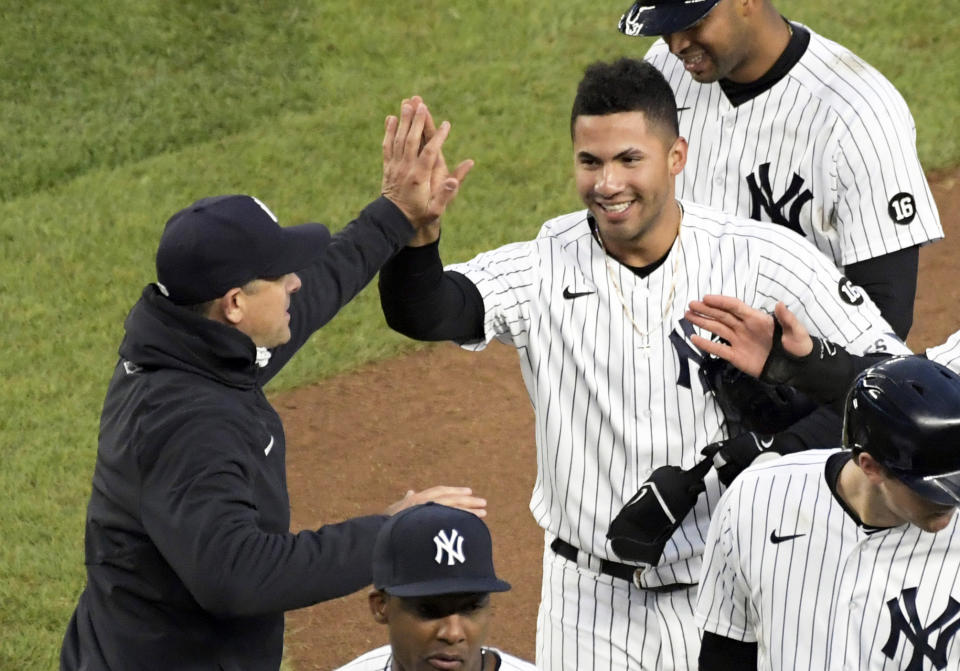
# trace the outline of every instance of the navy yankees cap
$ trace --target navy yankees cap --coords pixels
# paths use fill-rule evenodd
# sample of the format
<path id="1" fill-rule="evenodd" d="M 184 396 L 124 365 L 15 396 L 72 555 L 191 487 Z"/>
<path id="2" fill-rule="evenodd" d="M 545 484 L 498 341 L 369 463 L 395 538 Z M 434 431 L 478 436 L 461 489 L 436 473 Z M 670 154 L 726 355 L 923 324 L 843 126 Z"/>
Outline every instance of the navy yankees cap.
<path id="1" fill-rule="evenodd" d="M 621 33 L 631 36 L 660 36 L 685 30 L 702 19 L 720 0 L 637 0 L 620 19 L 618 27 Z"/>
<path id="2" fill-rule="evenodd" d="M 317 260 L 327 247 L 331 236 L 326 226 L 314 223 L 288 227 L 280 226 L 275 215 L 259 199 L 246 195 L 224 195 L 201 199 L 173 215 L 166 223 L 156 254 L 157 283 L 162 293 L 178 304 L 187 305 L 200 303 L 220 297 L 232 288 L 239 287 L 254 279 L 276 277 L 303 269 Z"/>
<path id="3" fill-rule="evenodd" d="M 484 521 L 470 512 L 430 502 L 406 509 L 390 517 L 380 531 L 375 543 L 373 561 L 373 577 L 374 587 L 400 597 L 434 596 L 447 594 L 501 592 L 510 590 L 510 584 L 496 577 L 493 565 L 491 536 Z"/>

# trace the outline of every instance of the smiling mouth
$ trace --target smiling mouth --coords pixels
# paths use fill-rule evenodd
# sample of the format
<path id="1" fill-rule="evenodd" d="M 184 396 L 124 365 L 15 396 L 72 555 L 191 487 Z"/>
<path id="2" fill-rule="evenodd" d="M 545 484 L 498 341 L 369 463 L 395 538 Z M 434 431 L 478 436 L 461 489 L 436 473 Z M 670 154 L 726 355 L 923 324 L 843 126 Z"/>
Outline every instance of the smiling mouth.
<path id="1" fill-rule="evenodd" d="M 684 54 L 679 56 L 683 63 L 686 69 L 694 68 L 702 64 L 705 60 L 706 53 L 702 51 L 698 51 L 691 54 Z"/>
<path id="2" fill-rule="evenodd" d="M 618 203 L 596 203 L 603 211 L 614 214 L 621 213 L 627 210 L 628 208 L 634 201 L 629 201 Z"/>

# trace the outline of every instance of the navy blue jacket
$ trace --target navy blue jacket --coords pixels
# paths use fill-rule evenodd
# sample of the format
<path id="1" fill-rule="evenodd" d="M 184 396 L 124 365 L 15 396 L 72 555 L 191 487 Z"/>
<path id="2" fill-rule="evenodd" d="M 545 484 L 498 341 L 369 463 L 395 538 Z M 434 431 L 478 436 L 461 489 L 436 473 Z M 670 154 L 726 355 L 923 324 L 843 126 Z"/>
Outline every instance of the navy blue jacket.
<path id="1" fill-rule="evenodd" d="M 127 318 L 119 359 L 104 401 L 92 491 L 87 512 L 85 543 L 87 583 L 68 627 L 61 653 L 61 670 L 279 669 L 282 653 L 284 612 L 354 592 L 371 582 L 372 545 L 385 516 L 375 515 L 293 534 L 289 530 L 290 519 L 285 467 L 285 440 L 281 419 L 266 399 L 261 387 L 278 372 L 303 343 L 371 280 L 383 263 L 408 241 L 414 231 L 399 209 L 382 197 L 367 207 L 357 220 L 335 235 L 319 263 L 300 272 L 303 287 L 291 297 L 291 341 L 275 349 L 266 368 L 257 366 L 255 344 L 242 332 L 175 306 L 149 284 Z"/>

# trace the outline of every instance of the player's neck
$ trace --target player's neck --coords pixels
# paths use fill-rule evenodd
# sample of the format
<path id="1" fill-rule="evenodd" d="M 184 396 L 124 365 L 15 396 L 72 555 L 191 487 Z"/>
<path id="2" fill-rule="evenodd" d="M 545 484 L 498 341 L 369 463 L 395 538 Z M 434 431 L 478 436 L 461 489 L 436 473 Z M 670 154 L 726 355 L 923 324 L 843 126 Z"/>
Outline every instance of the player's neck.
<path id="1" fill-rule="evenodd" d="M 875 485 L 869 480 L 854 460 L 850 460 L 843 467 L 837 480 L 837 493 L 847 506 L 857 514 L 863 524 L 872 527 L 893 527 L 904 523 L 903 519 L 893 513 L 885 504 Z"/>
<path id="2" fill-rule="evenodd" d="M 664 210 L 658 221 L 641 234 L 629 240 L 600 240 L 605 252 L 622 264 L 635 268 L 641 268 L 652 264 L 664 258 L 669 252 L 678 236 L 682 220 L 682 209 L 677 201 L 673 200 Z"/>
<path id="3" fill-rule="evenodd" d="M 753 48 L 746 59 L 727 76 L 728 80 L 741 84 L 748 84 L 758 80 L 768 73 L 787 48 L 792 36 L 792 29 L 789 24 L 784 18 L 771 8 L 770 12 L 765 13 L 763 17 L 759 18 L 760 24 L 754 31 L 755 39 Z"/>

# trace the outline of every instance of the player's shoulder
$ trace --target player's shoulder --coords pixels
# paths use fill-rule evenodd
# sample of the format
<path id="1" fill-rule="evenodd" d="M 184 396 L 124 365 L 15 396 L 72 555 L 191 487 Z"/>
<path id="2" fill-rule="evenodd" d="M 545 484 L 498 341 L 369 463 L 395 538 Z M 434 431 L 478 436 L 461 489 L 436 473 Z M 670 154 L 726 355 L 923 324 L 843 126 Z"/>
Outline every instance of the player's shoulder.
<path id="1" fill-rule="evenodd" d="M 495 653 L 500 659 L 499 671 L 536 671 L 536 666 L 529 662 L 504 652 L 496 648 L 485 646 L 485 649 L 489 652 Z"/>
<path id="2" fill-rule="evenodd" d="M 588 221 L 588 210 L 584 209 L 555 217 L 545 222 L 536 236 L 536 241 L 547 242 L 564 247 L 590 238 L 591 233 Z"/>
<path id="3" fill-rule="evenodd" d="M 666 64 L 671 62 L 671 54 L 668 46 L 663 39 L 658 37 L 650 46 L 648 50 L 644 56 L 644 60 L 652 64 L 659 69 L 663 69 Z M 674 57 L 673 60 L 679 60 Z"/>
<path id="4" fill-rule="evenodd" d="M 842 452 L 842 448 L 837 448 L 808 450 L 782 456 L 772 456 L 767 459 L 759 459 L 741 472 L 727 490 L 728 498 L 736 498 L 739 494 L 748 493 L 759 492 L 771 493 L 771 504 L 788 501 L 786 481 L 791 480 L 801 481 L 811 479 L 825 485 L 824 473 L 827 463 L 831 456 Z"/>
<path id="5" fill-rule="evenodd" d="M 741 238 L 746 244 L 760 246 L 773 245 L 780 249 L 801 246 L 813 247 L 804 237 L 784 226 L 775 226 L 749 218 L 725 212 L 716 208 L 682 199 L 681 204 L 684 213 L 682 226 L 692 233 L 709 238 Z"/>
<path id="6" fill-rule="evenodd" d="M 497 248 L 482 252 L 469 261 L 447 265 L 446 268 L 463 272 L 467 269 L 482 267 L 490 268 L 496 266 L 500 268 L 515 271 L 522 268 L 539 268 L 545 259 L 550 259 L 552 265 L 557 259 L 576 258 L 576 254 L 569 253 L 579 244 L 587 244 L 591 239 L 590 228 L 587 222 L 587 209 L 555 217 L 543 223 L 535 238 L 505 244 Z"/>
<path id="7" fill-rule="evenodd" d="M 810 34 L 810 42 L 799 62 L 791 69 L 790 76 L 806 88 L 813 95 L 840 116 L 859 116 L 871 106 L 898 112 L 894 117 L 909 113 L 905 100 L 893 84 L 880 71 L 850 49 L 818 33 L 807 26 L 803 26 Z"/>
<path id="8" fill-rule="evenodd" d="M 385 645 L 369 651 L 340 667 L 338 667 L 333 671 L 381 671 L 389 667 L 389 662 L 392 655 L 392 649 L 390 645 Z"/>

